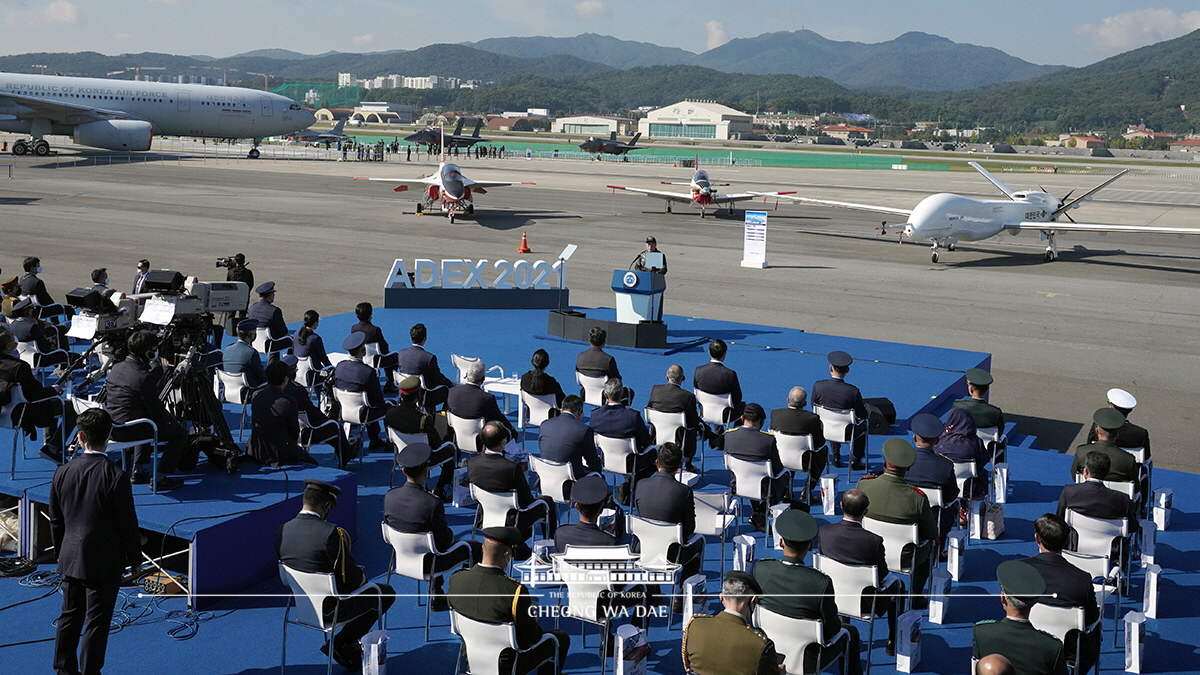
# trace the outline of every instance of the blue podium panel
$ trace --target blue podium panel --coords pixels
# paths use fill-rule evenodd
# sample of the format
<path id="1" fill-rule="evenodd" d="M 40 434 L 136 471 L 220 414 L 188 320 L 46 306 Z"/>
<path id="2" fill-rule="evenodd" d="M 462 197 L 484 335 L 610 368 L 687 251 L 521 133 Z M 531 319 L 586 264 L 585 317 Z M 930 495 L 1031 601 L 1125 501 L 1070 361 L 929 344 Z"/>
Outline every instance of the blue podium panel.
<path id="1" fill-rule="evenodd" d="M 612 290 L 617 293 L 638 294 L 647 295 L 665 292 L 665 275 L 642 271 L 624 270 L 616 269 L 613 273 L 611 284 Z"/>
<path id="2" fill-rule="evenodd" d="M 618 322 L 635 324 L 644 321 L 656 321 L 661 317 L 662 297 L 666 285 L 664 275 L 649 272 L 617 269 L 613 274 L 611 287 L 614 291 Z"/>

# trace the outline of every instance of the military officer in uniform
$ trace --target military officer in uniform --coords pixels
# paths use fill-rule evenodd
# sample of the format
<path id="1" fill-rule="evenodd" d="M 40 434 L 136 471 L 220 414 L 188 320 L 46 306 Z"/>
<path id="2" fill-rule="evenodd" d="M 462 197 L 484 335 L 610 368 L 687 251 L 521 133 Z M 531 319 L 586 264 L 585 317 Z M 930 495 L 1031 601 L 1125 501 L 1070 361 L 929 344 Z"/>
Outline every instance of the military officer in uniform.
<path id="1" fill-rule="evenodd" d="M 490 623 L 514 623 L 518 649 L 527 650 L 515 655 L 510 649 L 501 650 L 499 671 L 524 675 L 542 663 L 538 670 L 539 675 L 555 675 L 562 672 L 570 644 L 569 634 L 558 630 L 545 631 L 536 619 L 536 608 L 527 589 L 519 582 L 507 576 L 505 572 L 512 558 L 513 547 L 523 542 L 522 533 L 514 527 L 491 527 L 483 530 L 482 560 L 469 569 L 457 571 L 450 578 L 448 592 L 450 606 L 455 612 L 473 620 Z M 547 631 L 554 639 L 530 650 Z M 558 668 L 553 667 L 556 655 Z"/>
<path id="2" fill-rule="evenodd" d="M 845 382 L 845 377 L 849 372 L 853 359 L 848 353 L 841 351 L 833 351 L 828 356 L 831 378 L 817 382 L 812 388 L 812 404 L 835 410 L 854 410 L 861 428 L 855 430 L 851 466 L 853 470 L 865 470 L 864 458 L 866 451 L 866 426 L 868 418 L 868 412 L 858 387 Z M 841 442 L 828 439 L 832 453 L 834 467 L 842 467 L 840 452 Z"/>
<path id="3" fill-rule="evenodd" d="M 763 608 L 790 618 L 818 620 L 822 622 L 822 640 L 827 643 L 843 628 L 834 596 L 833 582 L 826 574 L 805 565 L 804 560 L 819 530 L 815 519 L 803 510 L 787 510 L 779 517 L 776 524 L 776 530 L 783 541 L 783 555 L 781 559 L 762 559 L 755 563 L 754 576 L 762 589 L 761 604 Z M 818 672 L 844 652 L 847 654 L 849 675 L 859 675 L 861 671 L 858 629 L 846 623 L 848 637 L 821 650 L 822 664 L 816 664 L 816 645 L 806 650 L 804 672 Z"/>
<path id="4" fill-rule="evenodd" d="M 256 320 L 258 328 L 268 328 L 268 338 L 265 349 L 269 355 L 269 360 L 276 360 L 281 352 L 292 348 L 292 340 L 280 309 L 273 304 L 276 296 L 275 282 L 270 281 L 258 286 L 255 291 L 261 298 L 248 308 L 247 314 L 248 318 Z"/>
<path id="5" fill-rule="evenodd" d="M 928 608 L 928 599 L 925 595 L 925 585 L 929 572 L 929 558 L 934 540 L 939 536 L 938 525 L 926 496 L 919 489 L 905 482 L 905 475 L 916 459 L 916 452 L 910 443 L 894 437 L 885 442 L 883 452 L 885 461 L 883 474 L 864 476 L 855 486 L 864 492 L 870 501 L 866 517 L 890 523 L 918 525 L 918 537 L 921 542 L 914 550 L 907 547 L 902 553 L 901 562 L 912 569 L 912 606 L 915 610 Z"/>
<path id="6" fill-rule="evenodd" d="M 983 621 L 975 624 L 973 634 L 973 657 L 979 659 L 992 654 L 1000 654 L 1010 661 L 1016 673 L 1023 675 L 1066 675 L 1067 671 L 1063 643 L 1057 638 L 1033 627 L 1028 618 L 1031 605 L 1046 592 L 1046 583 L 1038 571 L 1027 563 L 1016 560 L 1007 560 L 997 568 L 997 576 L 1001 589 L 1001 604 L 1007 616 L 1001 621 Z"/>
<path id="7" fill-rule="evenodd" d="M 347 463 L 356 456 L 355 451 L 350 444 L 340 423 L 330 423 L 331 419 L 315 405 L 308 390 L 296 382 L 297 374 L 298 357 L 292 353 L 281 357 L 279 362 L 287 366 L 287 379 L 282 390 L 296 402 L 298 412 L 304 415 L 307 421 L 306 425 L 302 425 L 300 433 L 301 445 L 307 447 L 318 444 L 327 444 L 334 448 L 340 467 L 344 469 Z"/>
<path id="8" fill-rule="evenodd" d="M 393 529 L 405 533 L 432 533 L 436 550 L 427 566 L 435 576 L 430 589 L 432 611 L 448 611 L 448 606 L 443 591 L 443 574 L 455 566 L 465 564 L 470 565 L 482 555 L 479 542 L 455 542 L 446 518 L 443 500 L 425 488 L 430 475 L 433 453 L 432 449 L 424 443 L 413 443 L 399 452 L 396 459 L 407 479 L 405 483 L 388 491 L 384 496 L 383 511 L 384 522 Z"/>
<path id="9" fill-rule="evenodd" d="M 1000 408 L 986 401 L 988 391 L 994 380 L 990 373 L 980 368 L 972 368 L 966 371 L 965 376 L 968 386 L 968 398 L 958 400 L 953 403 L 953 407 L 965 409 L 970 413 L 978 428 L 998 428 L 1002 433 L 1005 425 L 1003 414 Z"/>
<path id="10" fill-rule="evenodd" d="M 1071 470 L 1072 479 L 1082 471 L 1087 453 L 1094 451 L 1104 452 L 1110 458 L 1110 469 L 1106 480 L 1115 481 L 1131 481 L 1139 479 L 1136 461 L 1131 454 L 1119 448 L 1115 442 L 1117 435 L 1125 424 L 1125 418 L 1122 413 L 1112 408 L 1103 408 L 1096 411 L 1093 416 L 1095 426 L 1096 442 L 1079 446 L 1074 450 L 1075 457 Z"/>
<path id="11" fill-rule="evenodd" d="M 695 394 L 681 387 L 685 379 L 683 368 L 677 364 L 673 364 L 666 370 L 666 383 L 653 386 L 646 406 L 656 411 L 666 413 L 684 413 L 684 430 L 682 446 L 685 458 L 685 470 L 699 474 L 692 462 L 696 452 L 698 434 L 706 428 L 699 415 Z"/>
<path id="12" fill-rule="evenodd" d="M 1125 417 L 1125 422 L 1117 431 L 1113 442 L 1120 448 L 1128 450 L 1142 449 L 1146 463 L 1151 459 L 1150 439 L 1146 429 L 1130 422 L 1127 417 L 1137 405 L 1137 399 L 1127 391 L 1114 387 L 1107 392 L 1107 398 L 1110 407 L 1119 412 Z M 1144 464 L 1138 468 L 1141 477 L 1140 481 L 1140 491 L 1145 501 L 1149 500 L 1151 496 L 1149 470 Z M 1094 443 L 1098 440 L 1097 431 L 1098 427 L 1094 423 L 1090 428 L 1087 438 L 1087 443 Z"/>
<path id="13" fill-rule="evenodd" d="M 448 431 L 445 418 L 429 414 L 422 410 L 419 405 L 422 387 L 419 377 L 410 375 L 398 383 L 400 398 L 397 404 L 389 409 L 385 417 L 385 424 L 396 432 L 404 434 L 422 434 L 426 436 L 429 447 L 434 449 L 429 465 L 443 465 L 434 493 L 444 502 L 450 501 L 454 468 L 452 460 L 455 456 L 455 446 L 447 441 Z"/>
<path id="14" fill-rule="evenodd" d="M 780 460 L 775 437 L 761 430 L 765 417 L 765 411 L 758 403 L 747 403 L 742 415 L 743 425 L 726 433 L 724 453 L 742 460 L 755 462 L 768 461 L 770 465 L 770 475 L 775 478 L 771 481 L 770 503 L 774 504 L 788 497 L 788 490 L 791 483 Z M 768 505 L 765 500 L 752 500 L 752 511 L 750 522 L 762 532 L 766 532 L 766 512 Z M 731 473 L 731 489 L 736 490 L 734 478 Z M 748 486 L 743 486 L 743 492 L 751 492 Z"/>
<path id="15" fill-rule="evenodd" d="M 810 491 L 815 490 L 819 478 L 823 473 L 828 461 L 828 450 L 823 432 L 823 425 L 818 415 L 804 409 L 809 396 L 804 388 L 797 386 L 791 389 L 787 397 L 787 407 L 773 410 L 770 415 L 770 430 L 776 433 L 797 436 L 811 435 L 813 452 L 804 456 L 803 460 L 806 464 L 803 468 L 806 472 L 805 493 L 806 501 L 810 501 L 809 497 Z"/>
<path id="16" fill-rule="evenodd" d="M 366 335 L 365 344 L 372 344 L 376 345 L 378 356 L 375 364 L 376 368 L 384 370 L 386 384 L 384 388 L 385 393 L 391 395 L 397 393 L 397 387 L 395 373 L 398 365 L 399 353 L 391 351 L 389 345 L 380 328 L 372 323 L 373 313 L 373 305 L 368 302 L 359 302 L 354 309 L 358 322 L 351 327 L 351 332 L 360 332 Z"/>
<path id="17" fill-rule="evenodd" d="M 349 354 L 351 358 L 339 362 L 334 368 L 333 377 L 335 388 L 350 392 L 366 392 L 366 401 L 369 409 L 364 422 L 370 442 L 369 449 L 379 449 L 386 445 L 381 437 L 378 421 L 385 416 L 388 408 L 381 389 L 377 371 L 363 362 L 365 334 L 357 332 L 353 332 L 343 340 L 342 346 Z"/>
<path id="18" fill-rule="evenodd" d="M 753 576 L 745 572 L 732 570 L 726 573 L 720 597 L 724 610 L 716 616 L 700 614 L 694 615 L 684 628 L 682 642 L 683 665 L 686 670 L 697 675 L 781 675 L 785 672 L 771 640 L 760 630 L 753 628 L 750 623 L 754 608 L 763 590 Z"/>
<path id="19" fill-rule="evenodd" d="M 255 319 L 247 318 L 237 323 L 237 334 L 238 340 L 232 343 L 223 350 L 222 371 L 233 374 L 245 373 L 247 385 L 252 388 L 257 388 L 266 383 L 265 371 L 259 352 L 253 347 L 253 343 L 256 338 L 258 323 Z"/>
<path id="20" fill-rule="evenodd" d="M 905 480 L 908 484 L 921 488 L 940 488 L 942 492 L 943 504 L 949 504 L 959 497 L 959 489 L 955 474 L 953 461 L 937 453 L 935 448 L 943 428 L 941 421 L 933 414 L 923 413 L 914 416 L 910 422 L 915 453 L 915 462 L 905 475 Z M 940 515 L 940 539 L 945 538 L 959 516 L 958 509 L 942 509 Z"/>
<path id="21" fill-rule="evenodd" d="M 337 594 L 348 594 L 367 584 L 367 578 L 352 557 L 350 536 L 344 529 L 325 520 L 336 505 L 341 489 L 324 481 L 306 478 L 302 509 L 295 518 L 279 526 L 275 536 L 275 547 L 279 562 L 297 571 L 324 574 L 333 573 Z M 394 602 L 394 590 L 386 584 L 377 584 L 377 589 L 360 593 L 338 605 L 338 620 L 355 617 L 346 623 L 332 640 L 333 658 L 346 669 L 355 672 L 361 671 L 363 651 L 359 641 L 379 618 L 378 609 L 381 603 L 384 614 Z M 321 651 L 327 654 L 330 645 L 326 644 Z M 327 610 L 332 615 L 332 606 Z"/>

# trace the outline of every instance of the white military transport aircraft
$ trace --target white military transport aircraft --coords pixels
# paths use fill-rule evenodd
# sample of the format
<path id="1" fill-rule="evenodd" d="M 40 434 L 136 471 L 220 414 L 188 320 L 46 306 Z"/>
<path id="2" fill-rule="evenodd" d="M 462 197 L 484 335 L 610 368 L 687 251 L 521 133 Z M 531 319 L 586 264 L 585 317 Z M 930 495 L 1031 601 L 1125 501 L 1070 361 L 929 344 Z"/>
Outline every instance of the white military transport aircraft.
<path id="1" fill-rule="evenodd" d="M 785 195 L 778 197 L 804 204 L 859 210 L 906 217 L 902 237 L 931 241 L 931 262 L 938 263 L 940 247 L 944 244 L 950 251 L 958 241 L 982 241 L 1005 231 L 1013 236 L 1027 230 L 1039 232 L 1048 243 L 1044 260 L 1051 261 L 1058 259 L 1056 237 L 1059 232 L 1111 232 L 1200 235 L 1200 229 L 1169 227 L 1076 223 L 1067 212 L 1078 208 L 1094 194 L 1130 171 L 1126 169 L 1072 200 L 1070 192 L 1063 200 L 1042 190 L 1014 191 L 974 161 L 969 163 L 1006 195 L 1008 200 L 980 200 L 955 194 L 941 193 L 926 197 L 912 210 Z M 771 193 L 753 193 L 765 197 L 777 196 Z M 1064 216 L 1069 222 L 1059 221 Z"/>
<path id="2" fill-rule="evenodd" d="M 45 135 L 71 135 L 79 145 L 122 151 L 149 151 L 153 136 L 185 136 L 222 139 L 249 138 L 256 140 L 249 156 L 258 157 L 257 144 L 262 138 L 287 134 L 312 126 L 315 116 L 295 101 L 277 94 L 237 87 L 163 83 L 92 78 L 0 73 L 0 131 L 29 135 L 13 143 L 12 154 L 46 156 L 52 151 Z"/>

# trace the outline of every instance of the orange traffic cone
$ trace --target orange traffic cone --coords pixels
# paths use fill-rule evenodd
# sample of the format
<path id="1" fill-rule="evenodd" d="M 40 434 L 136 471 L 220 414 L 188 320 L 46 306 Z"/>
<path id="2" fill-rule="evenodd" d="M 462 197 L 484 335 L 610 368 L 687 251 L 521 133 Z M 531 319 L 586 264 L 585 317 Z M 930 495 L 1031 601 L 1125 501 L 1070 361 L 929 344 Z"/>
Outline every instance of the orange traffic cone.
<path id="1" fill-rule="evenodd" d="M 526 232 L 523 231 L 521 240 L 519 248 L 517 250 L 518 253 L 530 253 L 532 252 L 528 245 Z"/>

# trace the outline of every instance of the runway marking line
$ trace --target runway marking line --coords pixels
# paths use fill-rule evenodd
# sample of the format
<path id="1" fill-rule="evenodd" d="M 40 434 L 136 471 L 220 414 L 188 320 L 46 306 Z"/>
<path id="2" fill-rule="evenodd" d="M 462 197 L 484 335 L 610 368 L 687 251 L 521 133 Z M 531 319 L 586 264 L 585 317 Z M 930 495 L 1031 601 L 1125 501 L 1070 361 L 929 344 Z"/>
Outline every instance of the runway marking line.
<path id="1" fill-rule="evenodd" d="M 1037 293 L 1045 296 L 1048 298 L 1052 298 L 1061 296 L 1064 297 L 1070 297 L 1070 294 L 1050 292 L 1037 292 Z"/>

